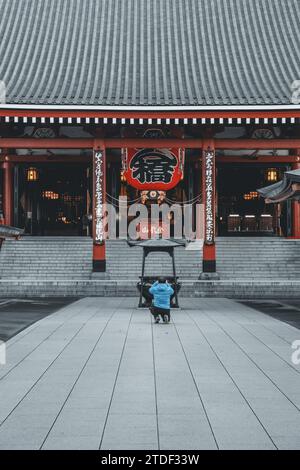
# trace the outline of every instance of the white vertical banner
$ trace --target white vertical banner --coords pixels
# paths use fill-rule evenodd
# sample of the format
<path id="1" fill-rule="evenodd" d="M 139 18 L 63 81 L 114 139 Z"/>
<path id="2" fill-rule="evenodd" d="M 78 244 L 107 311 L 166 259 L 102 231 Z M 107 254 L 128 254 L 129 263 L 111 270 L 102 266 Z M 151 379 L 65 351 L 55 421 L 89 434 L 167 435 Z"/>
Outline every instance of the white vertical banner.
<path id="1" fill-rule="evenodd" d="M 104 213 L 104 206 L 103 208 L 104 200 L 104 157 L 102 149 L 94 152 L 94 190 L 94 215 L 95 225 L 94 242 L 97 244 L 102 244 L 104 241 L 104 223 L 103 219 Z"/>
<path id="2" fill-rule="evenodd" d="M 205 192 L 205 244 L 213 244 L 215 237 L 215 202 L 214 191 L 215 193 L 214 184 L 215 186 L 214 165 L 215 165 L 214 158 L 215 158 L 214 151 L 210 150 L 206 150 L 204 153 L 204 164 Z"/>

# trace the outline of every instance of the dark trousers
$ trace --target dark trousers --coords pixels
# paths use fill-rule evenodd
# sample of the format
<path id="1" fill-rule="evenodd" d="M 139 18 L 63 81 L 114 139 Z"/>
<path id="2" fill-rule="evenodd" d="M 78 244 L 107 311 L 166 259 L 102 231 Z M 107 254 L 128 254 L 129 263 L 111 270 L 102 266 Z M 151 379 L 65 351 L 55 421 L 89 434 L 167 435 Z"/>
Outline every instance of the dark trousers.
<path id="1" fill-rule="evenodd" d="M 150 309 L 151 312 L 154 317 L 161 315 L 162 319 L 164 315 L 168 315 L 168 319 L 170 320 L 170 309 L 165 309 L 153 306 Z"/>

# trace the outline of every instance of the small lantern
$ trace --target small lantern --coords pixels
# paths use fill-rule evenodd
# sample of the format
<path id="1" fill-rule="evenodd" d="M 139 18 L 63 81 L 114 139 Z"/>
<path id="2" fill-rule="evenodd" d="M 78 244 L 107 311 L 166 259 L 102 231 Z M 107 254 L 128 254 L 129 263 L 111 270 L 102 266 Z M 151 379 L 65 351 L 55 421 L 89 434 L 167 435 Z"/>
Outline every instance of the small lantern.
<path id="1" fill-rule="evenodd" d="M 121 173 L 121 181 L 122 183 L 126 183 L 126 178 L 124 170 L 122 170 Z"/>
<path id="2" fill-rule="evenodd" d="M 58 200 L 59 198 L 59 194 L 52 191 L 50 191 L 46 190 L 48 191 L 43 191 L 42 195 L 44 199 L 53 200 Z"/>
<path id="3" fill-rule="evenodd" d="M 277 182 L 278 180 L 278 170 L 275 168 L 269 168 L 266 173 L 266 180 L 269 182 Z"/>
<path id="4" fill-rule="evenodd" d="M 36 168 L 32 167 L 31 167 L 27 169 L 27 181 L 30 182 L 34 182 L 38 180 L 39 178 L 38 170 Z"/>

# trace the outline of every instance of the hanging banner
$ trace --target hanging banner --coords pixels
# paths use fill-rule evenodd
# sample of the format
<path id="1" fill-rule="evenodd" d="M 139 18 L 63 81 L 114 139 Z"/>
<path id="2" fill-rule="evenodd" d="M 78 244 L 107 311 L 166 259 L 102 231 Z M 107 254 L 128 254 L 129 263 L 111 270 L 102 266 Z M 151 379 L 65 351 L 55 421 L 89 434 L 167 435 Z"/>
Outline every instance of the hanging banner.
<path id="1" fill-rule="evenodd" d="M 103 169 L 104 165 L 103 158 L 103 151 L 95 151 L 94 154 L 94 193 L 95 191 L 94 200 L 94 237 L 95 244 L 103 244 L 104 240 L 103 212 L 104 192 L 104 173 Z"/>
<path id="2" fill-rule="evenodd" d="M 128 184 L 139 190 L 161 190 L 165 191 L 173 188 L 182 180 L 184 173 L 184 149 L 153 149 L 123 149 L 123 172 Z"/>
<path id="3" fill-rule="evenodd" d="M 208 246 L 214 244 L 215 240 L 215 180 L 214 174 L 215 172 L 215 154 L 212 150 L 208 150 L 204 152 L 203 161 L 204 167 L 205 189 L 205 242 Z"/>

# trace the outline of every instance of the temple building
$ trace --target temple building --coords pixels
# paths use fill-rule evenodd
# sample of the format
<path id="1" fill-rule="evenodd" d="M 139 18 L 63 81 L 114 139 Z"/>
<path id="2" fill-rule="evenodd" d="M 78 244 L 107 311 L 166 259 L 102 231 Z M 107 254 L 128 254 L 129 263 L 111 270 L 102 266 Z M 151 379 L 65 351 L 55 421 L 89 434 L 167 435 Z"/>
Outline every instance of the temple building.
<path id="1" fill-rule="evenodd" d="M 106 272 L 106 240 L 103 236 L 103 207 L 107 202 L 120 212 L 120 197 L 151 207 L 151 203 L 204 204 L 204 242 L 201 255 L 203 262 L 201 275 L 213 276 L 217 271 L 216 237 L 225 237 L 233 241 L 238 237 L 300 238 L 300 206 L 297 199 L 267 204 L 257 189 L 279 182 L 286 172 L 300 169 L 300 5 L 298 0 L 76 0 L 0 0 L 0 220 L 3 225 L 23 228 L 28 237 L 93 237 L 93 271 Z"/>

